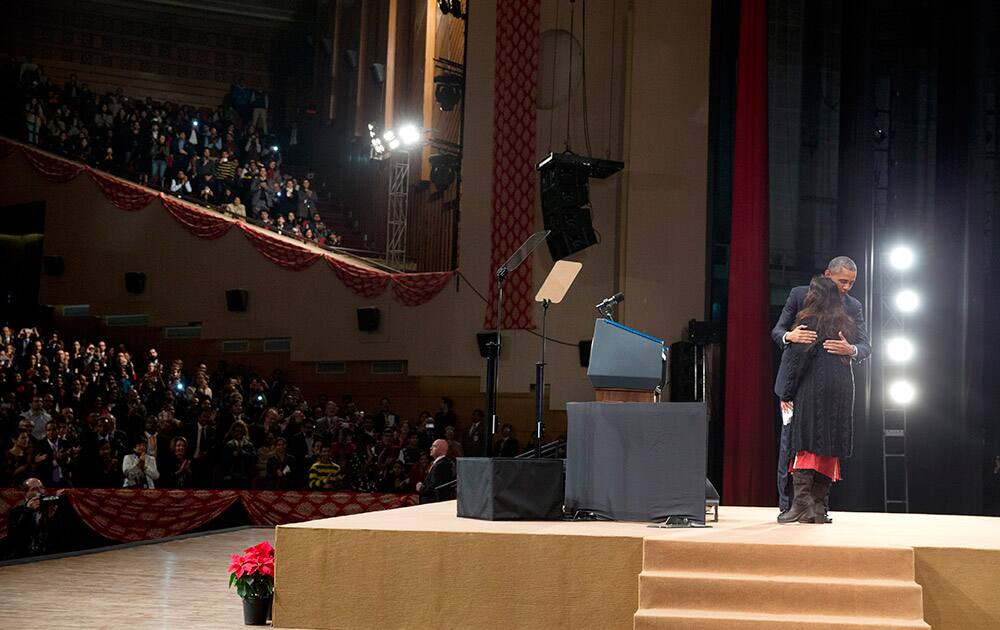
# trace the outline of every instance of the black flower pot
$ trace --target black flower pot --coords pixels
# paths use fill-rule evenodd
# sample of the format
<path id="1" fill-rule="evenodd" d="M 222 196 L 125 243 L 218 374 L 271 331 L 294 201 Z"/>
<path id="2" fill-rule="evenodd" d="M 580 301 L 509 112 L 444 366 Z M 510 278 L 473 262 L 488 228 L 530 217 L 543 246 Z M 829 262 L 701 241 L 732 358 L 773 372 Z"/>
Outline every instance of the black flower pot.
<path id="1" fill-rule="evenodd" d="M 266 625 L 269 615 L 272 603 L 273 597 L 247 597 L 243 599 L 244 625 Z"/>

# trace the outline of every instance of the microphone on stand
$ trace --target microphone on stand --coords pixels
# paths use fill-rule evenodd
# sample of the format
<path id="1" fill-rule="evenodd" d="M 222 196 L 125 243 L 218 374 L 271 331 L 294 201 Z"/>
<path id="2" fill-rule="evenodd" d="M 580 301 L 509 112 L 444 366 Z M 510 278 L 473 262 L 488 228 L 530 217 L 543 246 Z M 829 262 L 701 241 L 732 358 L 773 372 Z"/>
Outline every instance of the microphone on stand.
<path id="1" fill-rule="evenodd" d="M 607 298 L 595 306 L 597 309 L 602 311 L 610 307 L 623 301 L 625 297 L 623 293 L 619 292 L 610 297 Z"/>

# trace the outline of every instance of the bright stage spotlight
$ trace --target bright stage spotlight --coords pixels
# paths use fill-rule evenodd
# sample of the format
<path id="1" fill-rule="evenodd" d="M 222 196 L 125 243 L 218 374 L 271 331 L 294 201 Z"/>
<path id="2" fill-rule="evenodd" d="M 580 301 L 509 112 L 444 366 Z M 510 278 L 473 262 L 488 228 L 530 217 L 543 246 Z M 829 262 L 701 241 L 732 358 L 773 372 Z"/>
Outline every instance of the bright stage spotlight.
<path id="1" fill-rule="evenodd" d="M 407 146 L 411 146 L 418 143 L 422 138 L 422 133 L 415 124 L 405 124 L 399 128 L 398 135 L 403 144 Z"/>
<path id="2" fill-rule="evenodd" d="M 901 245 L 892 249 L 889 254 L 889 261 L 893 268 L 901 271 L 910 269 L 914 262 L 915 256 L 913 250 L 907 246 Z"/>
<path id="3" fill-rule="evenodd" d="M 916 396 L 916 391 L 914 387 L 910 382 L 903 380 L 897 380 L 890 385 L 889 390 L 889 395 L 893 402 L 902 405 L 906 405 L 912 402 Z"/>
<path id="4" fill-rule="evenodd" d="M 913 290 L 906 289 L 899 292 L 895 297 L 895 303 L 896 307 L 899 311 L 907 313 L 915 311 L 919 307 L 920 301 L 919 297 Z"/>
<path id="5" fill-rule="evenodd" d="M 896 337 L 888 340 L 886 346 L 886 350 L 889 360 L 898 363 L 906 362 L 912 359 L 915 351 L 912 342 L 908 339 L 901 337 Z"/>

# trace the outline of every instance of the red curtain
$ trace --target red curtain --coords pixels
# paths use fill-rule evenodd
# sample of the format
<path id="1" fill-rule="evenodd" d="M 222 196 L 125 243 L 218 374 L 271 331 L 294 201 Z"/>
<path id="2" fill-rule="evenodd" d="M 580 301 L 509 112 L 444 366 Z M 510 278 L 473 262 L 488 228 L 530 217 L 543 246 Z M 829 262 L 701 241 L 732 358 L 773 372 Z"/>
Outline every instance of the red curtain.
<path id="1" fill-rule="evenodd" d="M 741 0 L 733 173 L 732 224 L 729 269 L 725 394 L 724 502 L 731 505 L 776 505 L 776 441 L 774 429 L 775 404 L 772 398 L 771 342 L 769 338 L 768 217 L 767 70 L 767 0 Z"/>

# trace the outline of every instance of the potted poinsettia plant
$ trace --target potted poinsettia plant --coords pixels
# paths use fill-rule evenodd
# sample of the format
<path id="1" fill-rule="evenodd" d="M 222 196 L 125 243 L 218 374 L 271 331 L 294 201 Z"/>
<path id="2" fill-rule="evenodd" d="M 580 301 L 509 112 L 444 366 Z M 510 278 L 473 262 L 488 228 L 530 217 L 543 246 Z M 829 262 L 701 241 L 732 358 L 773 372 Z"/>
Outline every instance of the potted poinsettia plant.
<path id="1" fill-rule="evenodd" d="M 274 588 L 274 548 L 269 542 L 265 541 L 257 545 L 245 549 L 243 554 L 233 554 L 229 570 L 230 574 L 229 587 L 236 586 L 238 595 L 243 599 L 244 621 L 246 625 L 266 625 L 273 598 Z"/>

